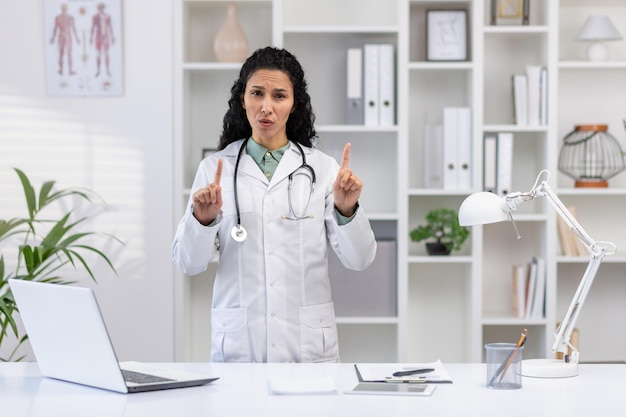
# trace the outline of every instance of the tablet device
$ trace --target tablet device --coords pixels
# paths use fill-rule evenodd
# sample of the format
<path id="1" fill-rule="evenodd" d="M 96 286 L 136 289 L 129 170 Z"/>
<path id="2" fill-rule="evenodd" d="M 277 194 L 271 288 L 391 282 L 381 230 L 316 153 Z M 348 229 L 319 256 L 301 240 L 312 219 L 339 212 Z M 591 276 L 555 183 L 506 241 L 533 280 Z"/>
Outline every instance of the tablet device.
<path id="1" fill-rule="evenodd" d="M 397 383 L 360 383 L 350 390 L 344 391 L 345 394 L 355 394 L 378 395 L 397 395 L 420 396 L 431 396 L 437 385 L 423 384 Z"/>

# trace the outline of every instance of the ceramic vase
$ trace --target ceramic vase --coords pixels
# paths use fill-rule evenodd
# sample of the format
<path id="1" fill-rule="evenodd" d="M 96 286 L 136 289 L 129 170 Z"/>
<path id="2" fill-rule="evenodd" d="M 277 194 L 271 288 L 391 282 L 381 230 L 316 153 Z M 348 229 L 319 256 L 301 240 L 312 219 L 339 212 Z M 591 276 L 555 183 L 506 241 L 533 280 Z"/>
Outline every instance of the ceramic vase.
<path id="1" fill-rule="evenodd" d="M 214 41 L 214 52 L 216 57 L 219 62 L 243 62 L 247 57 L 249 49 L 247 37 L 238 20 L 237 7 L 234 3 L 229 3 L 225 20 L 221 27 L 216 34 Z"/>

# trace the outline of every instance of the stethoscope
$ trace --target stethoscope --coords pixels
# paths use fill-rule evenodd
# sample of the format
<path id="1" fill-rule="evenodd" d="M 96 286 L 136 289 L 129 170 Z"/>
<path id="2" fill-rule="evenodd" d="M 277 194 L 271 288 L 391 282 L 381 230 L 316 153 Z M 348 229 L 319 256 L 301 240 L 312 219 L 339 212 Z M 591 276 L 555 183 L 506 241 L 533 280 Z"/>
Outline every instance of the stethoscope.
<path id="1" fill-rule="evenodd" d="M 283 219 L 292 220 L 297 220 L 314 217 L 311 215 L 304 215 L 309 204 L 311 196 L 315 189 L 316 175 L 313 167 L 307 164 L 304 151 L 299 143 L 292 141 L 296 146 L 301 154 L 302 160 L 302 164 L 295 170 L 289 174 L 288 179 L 289 183 L 288 188 L 288 201 L 290 210 L 293 216 L 282 216 Z M 305 169 L 309 173 L 311 182 L 308 199 L 301 215 L 296 215 L 293 207 L 291 195 L 292 186 L 294 175 L 297 175 L 297 171 Z M 237 242 L 243 242 L 247 237 L 247 231 L 241 224 L 240 208 L 239 207 L 237 183 L 239 165 L 243 152 L 246 147 L 249 137 L 242 142 L 236 161 L 233 177 L 235 206 L 237 217 L 237 224 L 231 230 L 231 237 Z"/>

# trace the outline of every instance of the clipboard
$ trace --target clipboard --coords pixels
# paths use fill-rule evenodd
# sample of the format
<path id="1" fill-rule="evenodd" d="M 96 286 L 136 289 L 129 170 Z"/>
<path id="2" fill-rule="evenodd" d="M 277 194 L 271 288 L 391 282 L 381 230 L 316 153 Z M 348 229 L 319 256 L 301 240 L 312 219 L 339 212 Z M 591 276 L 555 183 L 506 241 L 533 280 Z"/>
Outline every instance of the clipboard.
<path id="1" fill-rule="evenodd" d="M 397 383 L 420 384 L 430 384 L 453 383 L 452 379 L 440 360 L 429 363 L 395 364 L 354 364 L 355 372 L 360 383 Z M 431 368 L 433 372 L 397 377 L 392 376 L 395 372 L 416 369 L 423 369 L 426 368 Z"/>

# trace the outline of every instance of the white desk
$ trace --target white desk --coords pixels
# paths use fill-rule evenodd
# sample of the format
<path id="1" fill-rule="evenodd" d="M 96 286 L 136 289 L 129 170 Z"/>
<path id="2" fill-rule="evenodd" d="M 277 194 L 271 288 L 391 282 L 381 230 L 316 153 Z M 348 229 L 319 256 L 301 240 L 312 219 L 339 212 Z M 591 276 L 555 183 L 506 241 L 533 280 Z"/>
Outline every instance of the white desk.
<path id="1" fill-rule="evenodd" d="M 420 416 L 541 417 L 578 416 L 591 417 L 626 416 L 626 365 L 580 365 L 580 376 L 574 378 L 545 380 L 524 378 L 522 389 L 509 391 L 485 389 L 485 364 L 444 364 L 454 380 L 454 384 L 441 384 L 431 397 L 343 395 L 342 391 L 351 387 L 357 382 L 353 364 L 161 364 L 222 377 L 217 381 L 206 386 L 135 394 L 119 394 L 42 378 L 35 363 L 0 363 L 0 412 L 2 416 L 21 417 L 104 417 L 139 416 L 194 417 L 198 416 L 281 417 L 375 416 L 380 417 Z M 340 392 L 336 395 L 278 396 L 269 394 L 267 381 L 271 377 L 294 378 L 312 378 L 331 376 Z"/>

